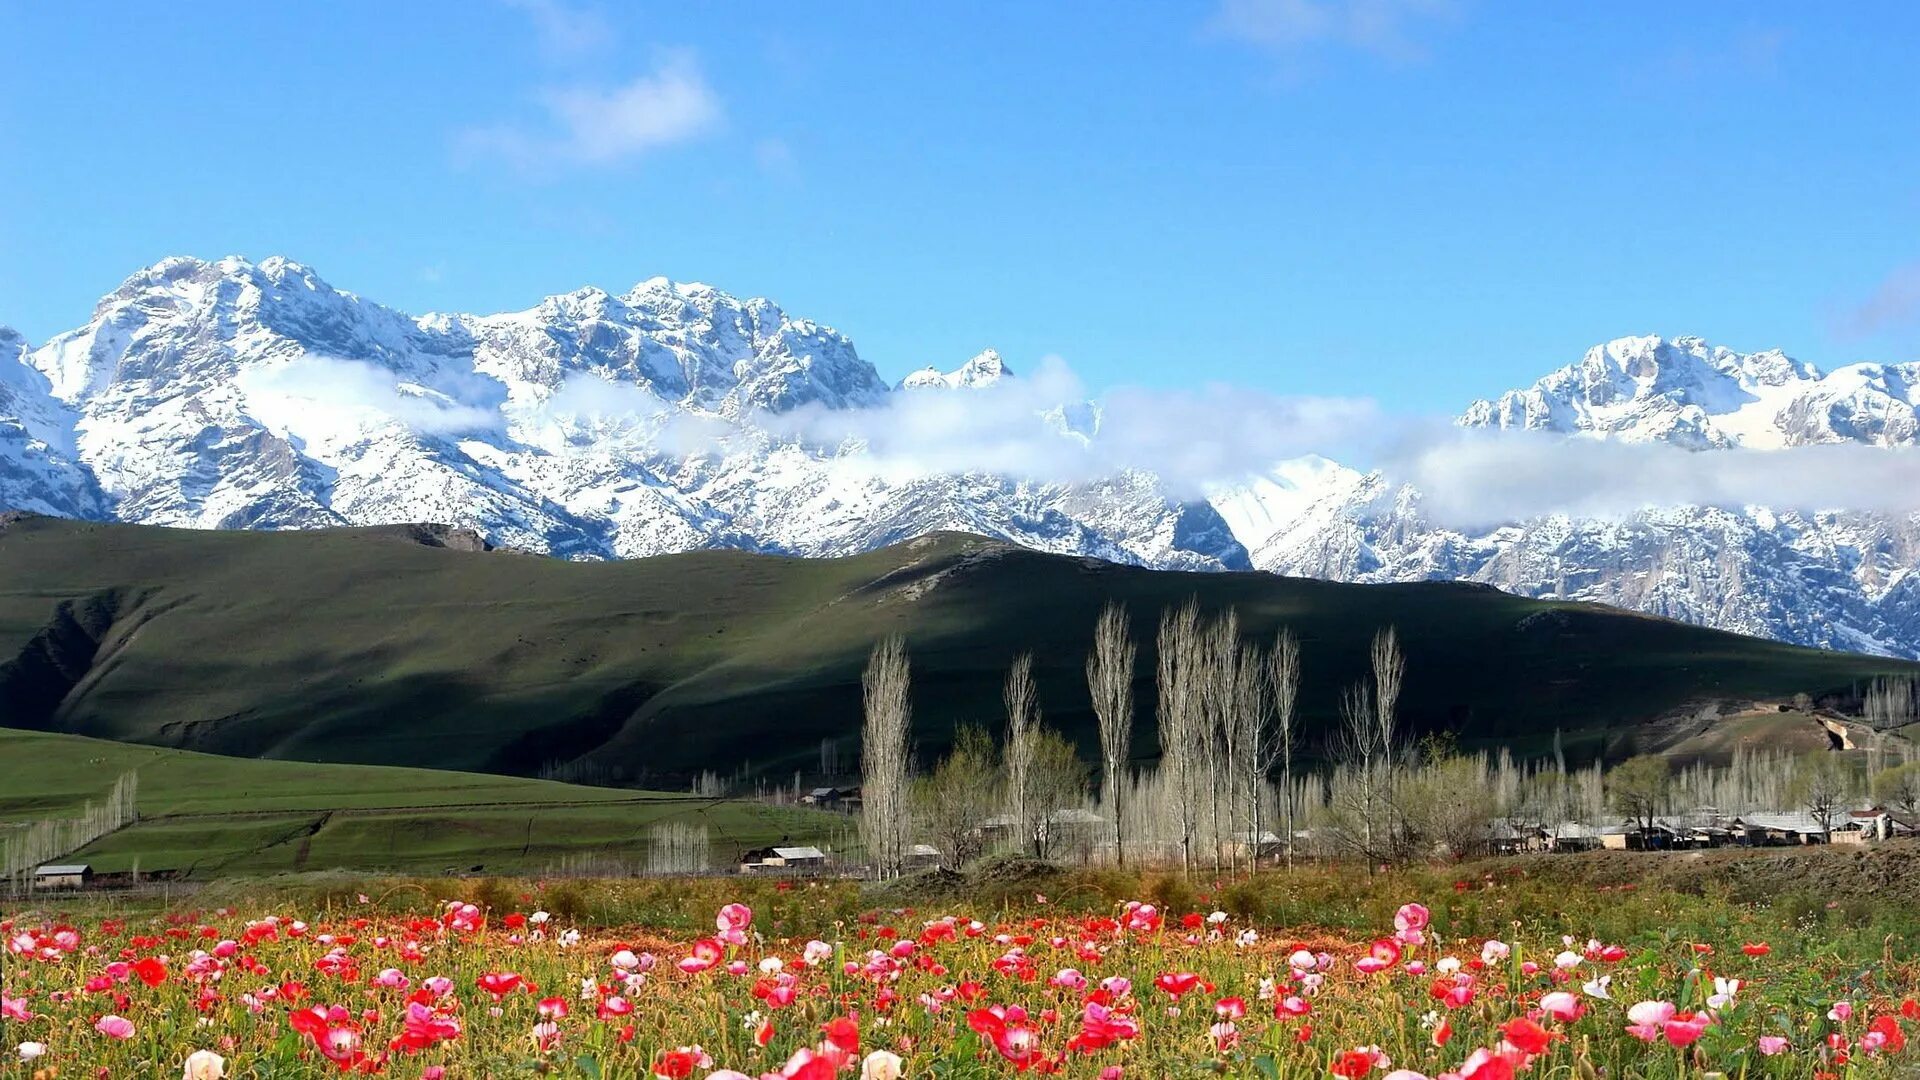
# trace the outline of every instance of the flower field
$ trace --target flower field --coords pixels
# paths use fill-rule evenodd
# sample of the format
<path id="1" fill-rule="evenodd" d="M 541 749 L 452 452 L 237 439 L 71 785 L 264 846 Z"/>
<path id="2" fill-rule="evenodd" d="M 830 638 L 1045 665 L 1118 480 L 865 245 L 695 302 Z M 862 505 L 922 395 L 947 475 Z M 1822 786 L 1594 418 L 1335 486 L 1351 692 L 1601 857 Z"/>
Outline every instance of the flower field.
<path id="1" fill-rule="evenodd" d="M 1523 882 L 1394 878 L 1352 888 L 1319 928 L 1263 920 L 1263 898 L 1299 889 L 1273 875 L 1201 891 L 1163 886 L 1174 902 L 1108 898 L 1087 886 L 1057 900 L 1034 894 L 972 912 L 949 904 L 871 908 L 852 886 L 690 881 L 658 915 L 615 926 L 580 913 L 579 884 L 489 884 L 467 899 L 409 886 L 379 894 L 92 917 L 21 911 L 4 918 L 6 1075 L 41 1077 L 304 1077 L 344 1073 L 436 1078 L 529 1076 L 747 1078 L 1084 1076 L 1107 1080 L 1205 1075 L 1413 1080 L 1418 1077 L 1904 1076 L 1920 1066 L 1920 990 L 1909 937 L 1834 931 L 1820 915 L 1633 891 L 1568 898 Z M 1417 882 L 1429 895 L 1393 895 Z"/>

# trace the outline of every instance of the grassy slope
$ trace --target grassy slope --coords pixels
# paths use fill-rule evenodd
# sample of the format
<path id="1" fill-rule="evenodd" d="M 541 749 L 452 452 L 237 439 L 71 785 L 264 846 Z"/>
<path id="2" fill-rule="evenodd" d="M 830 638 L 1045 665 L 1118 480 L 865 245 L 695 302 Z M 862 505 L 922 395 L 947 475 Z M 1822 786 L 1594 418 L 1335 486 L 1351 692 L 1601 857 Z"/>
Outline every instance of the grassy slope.
<path id="1" fill-rule="evenodd" d="M 241 759 L 63 735 L 0 729 L 0 823 L 77 815 L 85 800 L 102 798 L 120 774 L 138 770 L 141 822 L 103 838 L 77 854 L 103 871 L 125 870 L 137 860 L 142 871 L 189 870 L 198 875 L 344 867 L 423 871 L 482 866 L 491 872 L 536 872 L 565 856 L 623 857 L 644 864 L 648 828 L 668 819 L 706 826 L 720 854 L 785 838 L 826 840 L 847 825 L 838 815 L 692 797 L 436 770 Z"/>
<path id="2" fill-rule="evenodd" d="M 533 774 L 543 762 L 581 758 L 628 782 L 676 786 L 695 769 L 735 770 L 743 760 L 776 777 L 814 764 L 822 738 L 838 740 L 852 761 L 862 660 L 879 635 L 906 633 L 913 652 L 920 756 L 938 753 L 956 720 L 997 722 L 999 679 L 1016 651 L 1034 649 L 1047 719 L 1087 741 L 1092 723 L 1081 670 L 1096 610 L 1110 597 L 1127 602 L 1147 647 L 1159 609 L 1195 595 L 1209 608 L 1237 607 L 1250 634 L 1291 626 L 1304 642 L 1306 719 L 1311 728 L 1332 718 L 1339 688 L 1363 675 L 1368 637 L 1389 622 L 1399 627 L 1410 663 L 1402 711 L 1413 728 L 1453 727 L 1469 742 L 1541 748 L 1560 727 L 1573 754 L 1625 750 L 1640 723 L 1691 701 L 1843 688 L 1873 674 L 1915 665 L 1796 648 L 1605 609 L 1527 601 L 1486 588 L 1438 583 L 1359 587 L 1257 574 L 1178 574 L 1042 555 L 971 537 L 935 536 L 849 559 L 807 560 L 718 551 L 606 564 L 570 564 L 531 556 L 441 550 L 384 528 L 295 533 L 206 532 L 26 519 L 0 529 L 0 705 L 9 724 L 246 756 L 408 765 Z M 1138 748 L 1151 754 L 1151 650 L 1142 648 Z"/>

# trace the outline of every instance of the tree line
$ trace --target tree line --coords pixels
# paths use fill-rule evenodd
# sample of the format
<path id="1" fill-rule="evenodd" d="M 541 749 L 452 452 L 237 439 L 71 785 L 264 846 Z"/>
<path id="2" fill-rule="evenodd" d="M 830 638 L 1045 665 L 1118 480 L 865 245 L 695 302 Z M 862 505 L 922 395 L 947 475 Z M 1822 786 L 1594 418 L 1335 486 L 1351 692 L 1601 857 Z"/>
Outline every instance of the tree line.
<path id="1" fill-rule="evenodd" d="M 1083 671 L 1098 726 L 1097 776 L 1069 739 L 1044 723 L 1029 653 L 1015 657 L 1004 680 L 998 733 L 979 723 L 958 726 L 949 753 L 920 774 L 911 746 L 911 663 L 905 639 L 890 636 L 875 647 L 863 676 L 862 840 L 882 876 L 909 866 L 914 843 L 930 843 L 947 863 L 965 862 L 995 847 L 1042 857 L 1070 854 L 1124 865 L 1131 861 L 1226 869 L 1303 852 L 1364 858 L 1369 866 L 1436 854 L 1483 851 L 1496 839 L 1676 814 L 1711 805 L 1731 813 L 1801 809 L 1830 821 L 1866 794 L 1911 815 L 1920 799 L 1920 764 L 1912 741 L 1872 736 L 1865 771 L 1838 755 L 1734 752 L 1730 763 L 1673 769 L 1664 757 L 1643 755 L 1606 774 L 1598 762 L 1570 767 L 1556 731 L 1548 756 L 1521 762 L 1507 751 L 1467 753 L 1446 732 L 1413 738 L 1400 722 L 1399 703 L 1408 665 L 1395 627 L 1382 627 L 1370 642 L 1368 674 L 1340 694 L 1337 722 L 1307 762 L 1298 714 L 1302 653 L 1298 639 L 1284 626 L 1269 642 L 1246 636 L 1233 609 L 1209 615 L 1193 600 L 1162 611 L 1155 636 L 1153 716 L 1160 756 L 1148 767 L 1134 760 L 1138 650 L 1127 611 L 1111 603 L 1097 617 Z M 1911 685 L 1885 680 L 1868 692 L 1870 728 L 1889 732 L 1913 701 Z"/>

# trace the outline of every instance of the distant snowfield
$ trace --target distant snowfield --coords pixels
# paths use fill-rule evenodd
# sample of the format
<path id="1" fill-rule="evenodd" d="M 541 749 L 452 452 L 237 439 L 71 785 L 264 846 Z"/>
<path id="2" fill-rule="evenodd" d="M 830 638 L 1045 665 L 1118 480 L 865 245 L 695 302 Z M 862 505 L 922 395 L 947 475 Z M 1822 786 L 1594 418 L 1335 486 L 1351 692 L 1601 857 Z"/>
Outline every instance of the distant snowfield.
<path id="1" fill-rule="evenodd" d="M 505 315 L 403 315 L 333 288 L 297 262 L 169 259 L 130 277 L 83 326 L 37 348 L 0 329 L 0 505 L 69 516 L 210 528 L 288 528 L 427 520 L 472 526 L 499 543 L 576 558 L 631 557 L 717 545 L 821 556 L 852 553 L 942 528 L 973 531 L 1045 550 L 1183 570 L 1253 569 L 1355 581 L 1471 579 L 1530 596 L 1590 600 L 1807 644 L 1920 657 L 1920 513 L 1920 432 L 1913 407 L 1920 366 L 1856 364 L 1827 373 L 1777 352 L 1740 353 L 1691 338 L 1621 337 L 1522 389 L 1470 404 L 1456 422 L 1411 440 L 1363 399 L 1298 399 L 1232 392 L 1086 394 L 1067 372 L 1046 366 L 1018 377 L 989 349 L 952 371 L 922 369 L 890 388 L 840 333 L 763 301 L 655 277 L 620 295 L 587 288 Z M 1368 468 L 1339 463 L 1336 448 L 1354 448 Z"/>

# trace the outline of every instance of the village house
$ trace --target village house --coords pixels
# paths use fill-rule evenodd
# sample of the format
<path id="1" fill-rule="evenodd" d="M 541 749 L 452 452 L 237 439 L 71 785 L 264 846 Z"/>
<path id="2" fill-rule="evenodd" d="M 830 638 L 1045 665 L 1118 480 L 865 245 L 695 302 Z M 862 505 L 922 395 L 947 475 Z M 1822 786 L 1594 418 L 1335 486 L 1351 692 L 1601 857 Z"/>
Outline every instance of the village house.
<path id="1" fill-rule="evenodd" d="M 33 887 L 38 888 L 80 888 L 92 883 L 95 875 L 90 864 L 48 864 L 37 867 L 33 874 Z"/>
<path id="2" fill-rule="evenodd" d="M 1920 830 L 1915 823 L 1882 806 L 1852 811 L 1834 825 L 1832 843 L 1861 845 L 1920 835 Z"/>
<path id="3" fill-rule="evenodd" d="M 825 786 L 814 788 L 801 798 L 802 804 L 851 814 L 857 812 L 862 805 L 861 790 L 858 786 Z"/>
<path id="4" fill-rule="evenodd" d="M 750 850 L 743 854 L 740 865 L 742 873 L 772 873 L 817 871 L 825 868 L 828 862 L 828 856 L 815 846 L 773 846 Z"/>

